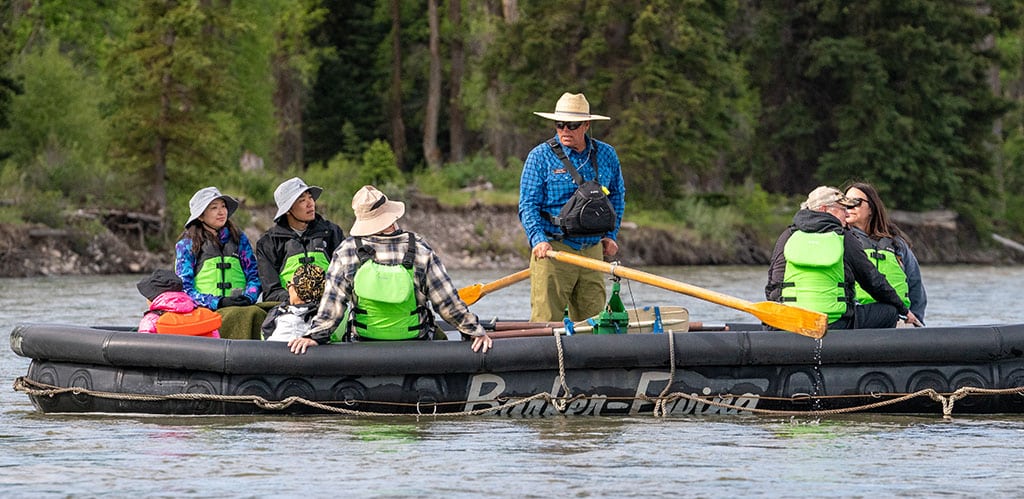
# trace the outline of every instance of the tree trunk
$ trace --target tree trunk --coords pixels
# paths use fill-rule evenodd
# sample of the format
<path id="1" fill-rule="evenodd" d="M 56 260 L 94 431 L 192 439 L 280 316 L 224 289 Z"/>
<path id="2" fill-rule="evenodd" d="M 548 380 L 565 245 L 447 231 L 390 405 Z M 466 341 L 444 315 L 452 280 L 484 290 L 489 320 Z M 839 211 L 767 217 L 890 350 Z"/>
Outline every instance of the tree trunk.
<path id="1" fill-rule="evenodd" d="M 286 171 L 289 167 L 303 164 L 302 137 L 302 91 L 303 87 L 299 74 L 289 63 L 290 58 L 288 54 L 280 53 L 273 55 L 272 71 L 275 82 L 275 88 L 273 97 L 277 127 L 276 142 L 273 156 L 276 169 L 281 172 Z"/>
<path id="2" fill-rule="evenodd" d="M 485 104 L 488 110 L 488 115 L 491 121 L 485 132 L 486 140 L 490 147 L 491 155 L 503 166 L 507 165 L 506 159 L 510 156 L 510 147 L 507 140 L 508 134 L 504 132 L 509 128 L 507 125 L 506 112 L 502 106 L 501 96 L 505 91 L 505 83 L 501 81 L 496 73 L 492 72 L 489 76 L 485 96 Z M 516 21 L 518 12 L 516 0 L 501 0 L 501 12 L 490 11 L 491 15 L 500 16 L 500 22 L 511 24 Z"/>
<path id="3" fill-rule="evenodd" d="M 502 13 L 504 18 L 506 22 L 510 24 L 514 23 L 518 21 L 518 4 L 517 0 L 502 0 Z"/>
<path id="4" fill-rule="evenodd" d="M 429 71 L 427 95 L 423 128 L 423 148 L 424 156 L 429 168 L 434 169 L 439 169 L 442 161 L 442 155 L 438 145 L 438 125 L 441 99 L 440 27 L 438 9 L 438 0 L 428 0 L 429 50 Z"/>
<path id="5" fill-rule="evenodd" d="M 401 67 L 400 6 L 400 0 L 391 0 L 390 7 L 392 26 L 392 66 L 391 85 L 389 99 L 389 108 L 392 138 L 392 148 L 395 155 L 397 166 L 404 171 L 404 160 L 406 147 L 405 127 L 402 115 L 401 74 Z"/>
<path id="6" fill-rule="evenodd" d="M 450 162 L 461 162 L 465 157 L 465 118 L 461 102 L 462 92 L 462 82 L 464 75 L 464 61 L 463 30 L 461 15 L 461 8 L 462 0 L 451 0 L 449 6 L 449 18 L 452 28 L 452 34 L 450 44 L 451 68 L 450 73 L 449 118 Z"/>
<path id="7" fill-rule="evenodd" d="M 170 121 L 172 93 L 174 92 L 174 81 L 170 68 L 165 67 L 160 77 L 160 104 L 158 122 L 155 130 L 157 131 L 153 150 L 153 170 L 150 203 L 154 212 L 162 221 L 165 233 L 171 229 L 167 219 L 167 196 L 166 192 L 168 148 L 170 141 L 165 131 L 169 126 Z M 174 53 L 176 34 L 173 29 L 169 29 L 164 35 L 163 41 L 167 48 L 168 54 Z"/>

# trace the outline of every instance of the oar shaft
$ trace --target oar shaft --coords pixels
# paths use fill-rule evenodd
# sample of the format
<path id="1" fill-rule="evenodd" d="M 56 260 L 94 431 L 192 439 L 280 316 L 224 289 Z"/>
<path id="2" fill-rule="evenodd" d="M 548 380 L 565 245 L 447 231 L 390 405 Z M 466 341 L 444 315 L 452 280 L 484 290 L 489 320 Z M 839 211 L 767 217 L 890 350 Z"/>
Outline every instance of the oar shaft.
<path id="1" fill-rule="evenodd" d="M 696 296 L 711 302 L 732 308 L 748 311 L 752 308 L 752 302 L 695 286 L 662 277 L 642 271 L 576 255 L 571 253 L 556 251 L 549 251 L 548 256 L 568 263 L 632 280 L 643 282 L 691 296 Z"/>
<path id="2" fill-rule="evenodd" d="M 529 277 L 531 269 L 527 268 L 510 275 L 498 279 L 484 285 L 481 289 L 482 293 L 484 294 L 503 288 L 521 281 Z"/>

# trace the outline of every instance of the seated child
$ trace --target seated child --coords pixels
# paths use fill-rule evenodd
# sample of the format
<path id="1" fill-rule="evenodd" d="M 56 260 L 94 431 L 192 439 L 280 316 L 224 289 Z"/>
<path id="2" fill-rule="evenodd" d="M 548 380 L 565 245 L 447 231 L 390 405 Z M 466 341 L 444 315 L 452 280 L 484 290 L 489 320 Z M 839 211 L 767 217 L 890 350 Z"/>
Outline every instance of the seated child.
<path id="1" fill-rule="evenodd" d="M 289 301 L 276 306 L 269 311 L 261 329 L 266 340 L 287 342 L 292 339 L 303 336 L 308 330 L 312 319 L 317 313 L 320 300 L 323 294 L 325 281 L 325 273 L 319 266 L 308 264 L 297 268 L 292 279 L 287 286 Z"/>
<path id="2" fill-rule="evenodd" d="M 197 307 L 191 298 L 183 290 L 182 280 L 173 271 L 158 269 L 137 283 L 138 291 L 148 300 L 149 308 L 144 314 L 138 326 L 138 331 L 144 333 L 178 334 L 219 338 L 220 316 L 208 309 Z"/>

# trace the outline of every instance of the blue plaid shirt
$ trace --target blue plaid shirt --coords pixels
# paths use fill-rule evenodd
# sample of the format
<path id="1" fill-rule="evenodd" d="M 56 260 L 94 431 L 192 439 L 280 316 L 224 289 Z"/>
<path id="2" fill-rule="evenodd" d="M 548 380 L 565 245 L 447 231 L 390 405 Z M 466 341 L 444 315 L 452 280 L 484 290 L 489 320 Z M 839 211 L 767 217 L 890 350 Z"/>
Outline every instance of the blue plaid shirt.
<path id="1" fill-rule="evenodd" d="M 519 206 L 519 217 L 532 248 L 541 242 L 550 241 L 553 235 L 562 234 L 557 227 L 541 215 L 541 210 L 556 217 L 578 187 L 573 180 L 572 176 L 547 143 L 543 142 L 534 148 L 527 157 L 522 173 Z M 608 196 L 617 216 L 616 229 L 602 236 L 592 236 L 565 238 L 561 241 L 575 249 L 580 249 L 597 244 L 604 236 L 615 240 L 623 216 L 625 204 L 625 189 L 619 160 L 614 147 L 587 136 L 587 146 L 581 153 L 563 146 L 563 151 L 585 181 L 594 179 L 594 171 L 589 159 L 595 148 L 601 184 L 609 190 Z"/>

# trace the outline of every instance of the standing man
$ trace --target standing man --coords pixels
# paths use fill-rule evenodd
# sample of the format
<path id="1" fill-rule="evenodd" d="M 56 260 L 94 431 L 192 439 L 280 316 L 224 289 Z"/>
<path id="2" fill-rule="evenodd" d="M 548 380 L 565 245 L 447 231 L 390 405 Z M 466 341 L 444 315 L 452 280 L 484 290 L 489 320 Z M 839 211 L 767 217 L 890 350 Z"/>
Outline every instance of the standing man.
<path id="1" fill-rule="evenodd" d="M 590 105 L 583 94 L 564 93 L 557 101 L 554 113 L 535 112 L 538 116 L 555 121 L 555 136 L 534 148 L 525 161 L 521 181 L 519 216 L 531 246 L 531 322 L 562 321 L 566 305 L 572 321 L 579 321 L 600 313 L 605 305 L 605 285 L 601 273 L 546 258 L 547 252 L 553 249 L 597 259 L 615 255 L 618 250 L 616 238 L 625 208 L 625 189 L 619 160 L 614 147 L 586 135 L 593 120 L 607 120 L 611 118 L 590 113 Z"/>
<path id="2" fill-rule="evenodd" d="M 769 300 L 792 304 L 799 307 L 827 314 L 830 329 L 879 328 L 895 327 L 899 318 L 915 325 L 921 325 L 893 288 L 869 261 L 858 240 L 845 225 L 848 209 L 859 204 L 834 187 L 821 186 L 812 191 L 793 218 L 793 224 L 780 235 L 772 254 L 766 296 Z M 868 304 L 858 304 L 855 298 L 855 284 L 860 284 L 876 302 Z"/>
<path id="3" fill-rule="evenodd" d="M 301 178 L 295 177 L 282 182 L 275 190 L 274 197 L 278 209 L 274 219 L 276 223 L 257 241 L 256 254 L 263 295 L 262 300 L 284 302 L 289 301 L 289 294 L 286 288 L 298 268 L 306 264 L 312 264 L 326 270 L 334 252 L 344 239 L 342 228 L 327 220 L 316 212 L 316 201 L 324 190 L 319 186 L 308 186 Z"/>

